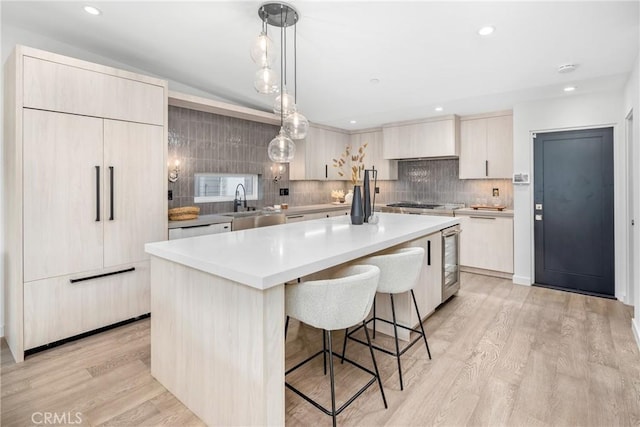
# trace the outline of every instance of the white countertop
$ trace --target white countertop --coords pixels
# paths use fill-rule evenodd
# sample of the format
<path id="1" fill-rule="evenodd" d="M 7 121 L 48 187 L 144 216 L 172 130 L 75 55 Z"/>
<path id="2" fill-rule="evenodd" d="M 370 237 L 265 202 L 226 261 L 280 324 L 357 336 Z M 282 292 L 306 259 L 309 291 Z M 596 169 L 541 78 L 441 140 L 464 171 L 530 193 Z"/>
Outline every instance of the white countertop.
<path id="1" fill-rule="evenodd" d="M 459 219 L 450 217 L 390 214 L 380 213 L 378 224 L 351 225 L 349 216 L 340 216 L 280 225 L 146 244 L 145 249 L 147 253 L 211 274 L 226 278 L 259 289 L 266 289 L 291 280 L 430 234 L 459 223 Z"/>

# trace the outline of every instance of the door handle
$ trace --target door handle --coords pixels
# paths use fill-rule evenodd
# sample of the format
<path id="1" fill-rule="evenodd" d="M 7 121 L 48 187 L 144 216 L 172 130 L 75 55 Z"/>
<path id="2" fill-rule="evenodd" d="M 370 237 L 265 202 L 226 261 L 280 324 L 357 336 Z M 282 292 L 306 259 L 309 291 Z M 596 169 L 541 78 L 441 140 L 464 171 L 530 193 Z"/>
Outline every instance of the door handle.
<path id="1" fill-rule="evenodd" d="M 95 166 L 96 174 L 96 217 L 95 221 L 98 222 L 100 221 L 100 166 Z"/>
<path id="2" fill-rule="evenodd" d="M 110 215 L 109 219 L 110 221 L 114 220 L 114 168 L 113 166 L 109 166 L 110 174 Z"/>
<path id="3" fill-rule="evenodd" d="M 431 264 L 431 242 L 429 239 L 427 242 L 427 265 L 430 266 Z"/>
<path id="4" fill-rule="evenodd" d="M 325 164 L 325 178 L 328 178 L 328 166 L 329 165 Z"/>
<path id="5" fill-rule="evenodd" d="M 485 160 L 485 176 L 488 176 L 488 160 Z"/>

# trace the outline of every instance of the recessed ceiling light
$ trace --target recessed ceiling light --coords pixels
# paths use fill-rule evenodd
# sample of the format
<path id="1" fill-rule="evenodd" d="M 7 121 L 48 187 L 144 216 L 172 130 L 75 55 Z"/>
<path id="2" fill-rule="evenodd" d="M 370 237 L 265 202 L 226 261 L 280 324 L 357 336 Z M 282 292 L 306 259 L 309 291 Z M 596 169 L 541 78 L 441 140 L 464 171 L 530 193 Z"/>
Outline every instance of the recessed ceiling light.
<path id="1" fill-rule="evenodd" d="M 358 122 L 355 120 L 350 120 L 349 124 L 350 123 L 351 124 L 355 124 Z"/>
<path id="2" fill-rule="evenodd" d="M 438 112 L 439 112 L 443 111 L 443 107 L 442 106 L 438 106 L 433 109 Z"/>
<path id="3" fill-rule="evenodd" d="M 95 7 L 91 6 L 84 6 L 84 11 L 89 14 L 94 15 L 96 16 L 101 14 L 101 11 Z"/>
<path id="4" fill-rule="evenodd" d="M 376 84 L 380 83 L 380 80 L 377 78 L 371 78 L 370 81 L 370 83 L 375 85 Z"/>
<path id="5" fill-rule="evenodd" d="M 568 86 L 563 89 L 566 92 L 571 92 L 576 90 L 576 87 L 574 86 Z"/>
<path id="6" fill-rule="evenodd" d="M 486 36 L 492 34 L 495 30 L 496 29 L 492 26 L 484 26 L 478 30 L 478 34 L 482 36 Z"/>

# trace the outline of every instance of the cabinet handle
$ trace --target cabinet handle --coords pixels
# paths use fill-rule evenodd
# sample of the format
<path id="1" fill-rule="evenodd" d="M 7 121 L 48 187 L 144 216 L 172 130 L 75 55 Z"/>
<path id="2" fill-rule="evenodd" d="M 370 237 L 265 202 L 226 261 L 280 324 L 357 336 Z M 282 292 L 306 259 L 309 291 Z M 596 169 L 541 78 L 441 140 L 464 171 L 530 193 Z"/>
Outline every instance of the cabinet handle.
<path id="1" fill-rule="evenodd" d="M 328 166 L 329 165 L 325 164 L 325 178 L 328 178 Z"/>
<path id="2" fill-rule="evenodd" d="M 291 216 L 287 216 L 286 218 L 289 219 L 298 218 L 302 218 L 305 216 L 303 215 L 295 215 Z"/>
<path id="3" fill-rule="evenodd" d="M 495 219 L 497 218 L 495 217 L 478 216 L 470 216 L 470 218 L 477 219 L 496 220 Z"/>
<path id="4" fill-rule="evenodd" d="M 488 160 L 485 160 L 485 176 L 488 176 Z"/>
<path id="5" fill-rule="evenodd" d="M 109 166 L 110 174 L 110 215 L 109 220 L 112 221 L 114 220 L 114 168 L 113 166 Z"/>
<path id="6" fill-rule="evenodd" d="M 100 221 L 100 166 L 95 166 L 96 174 L 96 217 L 95 221 L 98 222 Z"/>
<path id="7" fill-rule="evenodd" d="M 427 265 L 430 266 L 431 264 L 431 242 L 429 239 L 427 242 Z"/>
<path id="8" fill-rule="evenodd" d="M 105 277 L 124 273 L 135 271 L 135 267 L 125 269 L 121 270 L 112 272 L 89 276 L 76 279 L 70 279 L 70 283 L 76 283 L 89 280 Z"/>

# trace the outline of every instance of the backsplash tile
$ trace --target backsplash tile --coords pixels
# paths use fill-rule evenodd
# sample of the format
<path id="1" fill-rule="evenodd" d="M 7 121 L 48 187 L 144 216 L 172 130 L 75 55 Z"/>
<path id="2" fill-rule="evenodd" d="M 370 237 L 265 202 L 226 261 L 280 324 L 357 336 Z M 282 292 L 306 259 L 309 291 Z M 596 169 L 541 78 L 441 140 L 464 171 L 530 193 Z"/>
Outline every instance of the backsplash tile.
<path id="1" fill-rule="evenodd" d="M 328 203 L 332 201 L 330 194 L 333 189 L 347 190 L 353 187 L 346 181 L 289 181 L 288 164 L 277 183 L 270 169 L 274 164 L 268 160 L 267 146 L 279 130 L 278 126 L 260 123 L 172 106 L 168 112 L 169 137 L 168 142 L 168 157 L 171 165 L 177 158 L 180 162 L 180 176 L 177 182 L 169 184 L 169 190 L 173 190 L 173 200 L 168 202 L 170 208 L 195 205 L 201 207 L 201 215 L 233 211 L 233 202 L 194 203 L 194 173 L 250 173 L 259 175 L 260 200 L 248 202 L 250 206 L 260 207 L 284 203 L 294 206 Z M 458 180 L 458 159 L 440 160 L 415 160 L 398 162 L 398 181 L 382 181 L 378 183 L 381 192 L 376 195 L 376 205 L 399 201 L 451 202 L 469 205 L 479 203 L 493 203 L 492 188 L 497 187 L 500 191 L 500 203 L 509 207 L 513 206 L 513 186 L 510 180 Z M 290 196 L 279 196 L 279 188 L 289 188 Z"/>

